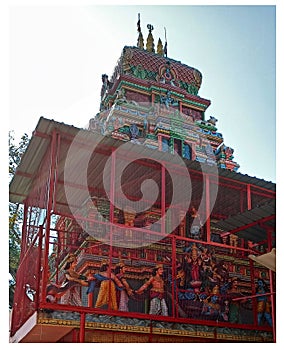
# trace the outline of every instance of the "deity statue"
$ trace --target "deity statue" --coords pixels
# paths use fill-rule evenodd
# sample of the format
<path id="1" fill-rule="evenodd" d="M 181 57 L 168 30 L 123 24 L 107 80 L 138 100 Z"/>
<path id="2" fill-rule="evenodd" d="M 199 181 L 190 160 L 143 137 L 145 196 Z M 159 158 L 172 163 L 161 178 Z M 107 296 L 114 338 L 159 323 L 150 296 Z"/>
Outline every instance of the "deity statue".
<path id="1" fill-rule="evenodd" d="M 126 103 L 127 101 L 125 94 L 125 90 L 126 89 L 122 88 L 118 90 L 117 90 L 116 94 L 115 103 L 118 104 Z"/>
<path id="2" fill-rule="evenodd" d="M 270 326 L 272 327 L 271 306 L 271 304 L 268 296 L 266 295 L 260 295 L 264 294 L 268 292 L 268 288 L 264 280 L 260 278 L 257 281 L 257 285 L 256 294 L 261 294 L 259 295 L 261 296 L 257 297 L 257 313 L 258 325 L 262 325 L 262 320 L 265 319 L 269 325 Z"/>
<path id="3" fill-rule="evenodd" d="M 163 265 L 159 264 L 154 268 L 152 273 L 152 277 L 137 290 L 136 291 L 137 295 L 143 293 L 147 288 L 151 286 L 150 293 L 150 309 L 149 314 L 168 316 L 168 308 L 165 299 L 165 283 L 163 279 Z"/>
<path id="4" fill-rule="evenodd" d="M 170 105 L 173 106 L 178 106 L 178 101 L 177 101 L 171 97 L 171 92 L 172 91 L 168 90 L 167 89 L 166 96 L 161 96 L 160 99 L 160 103 L 165 104 L 165 105 L 168 110 Z"/>
<path id="5" fill-rule="evenodd" d="M 117 289 L 117 293 L 116 291 L 117 296 L 118 306 L 118 310 L 123 311 L 129 311 L 128 306 L 129 296 L 133 295 L 133 291 L 131 287 L 129 285 L 125 277 L 125 264 L 121 262 L 117 264 L 115 269 L 114 272 L 115 275 L 122 284 L 123 285 L 123 289 L 121 288 Z"/>
<path id="6" fill-rule="evenodd" d="M 99 291 L 96 302 L 95 307 L 100 308 L 106 308 L 108 307 L 112 310 L 118 310 L 116 295 L 116 286 L 123 289 L 124 287 L 121 281 L 116 277 L 114 273 L 109 272 L 109 264 L 107 261 L 103 260 L 100 267 L 98 274 L 91 275 L 87 278 L 90 283 L 87 293 L 88 294 L 94 291 L 95 286 L 99 283 Z"/>
<path id="7" fill-rule="evenodd" d="M 201 313 L 202 315 L 206 316 L 210 316 L 210 318 L 214 318 L 214 319 L 218 318 L 220 312 L 219 287 L 218 285 L 215 285 L 212 290 L 212 292 L 203 302 L 203 307 Z"/>
<path id="8" fill-rule="evenodd" d="M 71 253 L 68 257 L 66 263 L 64 267 L 64 271 L 65 281 L 60 285 L 53 283 L 48 284 L 46 294 L 46 301 L 53 303 L 57 301 L 57 299 L 61 299 L 61 304 L 69 304 L 77 306 L 81 306 L 82 304 L 80 293 L 80 286 L 88 286 L 87 278 L 83 275 L 82 275 L 75 271 L 77 263 L 77 259 L 75 255 Z"/>
<path id="9" fill-rule="evenodd" d="M 202 267 L 202 260 L 198 253 L 198 248 L 197 248 L 195 243 L 194 242 L 191 249 L 191 253 L 190 260 L 188 260 L 189 269 L 190 283 L 189 281 L 190 286 L 194 289 L 195 292 L 199 292 L 199 288 L 201 287 L 202 283 L 201 277 Z"/>
<path id="10" fill-rule="evenodd" d="M 233 299 L 241 296 L 242 295 L 240 292 L 238 285 L 238 279 L 237 277 L 233 277 L 230 282 L 230 286 L 228 292 L 227 291 L 227 296 L 229 303 L 229 319 L 228 317 L 229 322 L 236 323 L 241 323 L 240 306 L 240 302 L 238 301 L 234 301 Z"/>

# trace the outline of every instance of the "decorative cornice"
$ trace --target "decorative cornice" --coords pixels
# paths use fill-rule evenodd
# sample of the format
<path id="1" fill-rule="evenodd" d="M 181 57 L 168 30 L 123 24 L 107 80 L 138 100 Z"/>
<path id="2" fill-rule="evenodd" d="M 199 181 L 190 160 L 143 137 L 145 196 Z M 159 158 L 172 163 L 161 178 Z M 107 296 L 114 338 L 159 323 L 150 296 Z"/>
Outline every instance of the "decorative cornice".
<path id="1" fill-rule="evenodd" d="M 152 327 L 152 334 L 164 336 L 164 335 L 199 338 L 214 339 L 229 341 L 267 342 L 272 342 L 272 333 L 267 331 L 245 330 L 226 327 L 202 326 L 200 325 L 180 324 L 183 328 L 187 327 L 191 329 L 172 329 L 172 323 L 168 323 L 168 328 L 166 322 L 162 322 L 162 326 L 156 321 L 157 326 Z M 125 323 L 94 322 L 86 321 L 85 324 L 85 329 L 115 331 L 128 333 L 150 333 L 150 325 L 132 325 Z M 80 320 L 69 320 L 38 317 L 38 324 L 45 325 L 58 325 L 75 328 L 80 328 Z M 150 320 L 145 320 L 146 324 Z"/>

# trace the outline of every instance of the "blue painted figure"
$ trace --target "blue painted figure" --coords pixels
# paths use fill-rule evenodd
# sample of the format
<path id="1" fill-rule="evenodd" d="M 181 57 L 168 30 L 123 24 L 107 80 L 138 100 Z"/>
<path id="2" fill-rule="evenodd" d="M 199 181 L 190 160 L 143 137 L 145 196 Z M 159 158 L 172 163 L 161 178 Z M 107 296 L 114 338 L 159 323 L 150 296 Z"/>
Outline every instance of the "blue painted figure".
<path id="1" fill-rule="evenodd" d="M 267 295 L 262 295 L 258 297 L 257 298 L 257 312 L 258 326 L 262 324 L 263 317 L 267 322 L 272 328 L 271 306 L 269 299 Z M 257 281 L 257 287 L 256 294 L 264 294 L 268 292 L 268 288 L 264 280 L 259 278 Z"/>

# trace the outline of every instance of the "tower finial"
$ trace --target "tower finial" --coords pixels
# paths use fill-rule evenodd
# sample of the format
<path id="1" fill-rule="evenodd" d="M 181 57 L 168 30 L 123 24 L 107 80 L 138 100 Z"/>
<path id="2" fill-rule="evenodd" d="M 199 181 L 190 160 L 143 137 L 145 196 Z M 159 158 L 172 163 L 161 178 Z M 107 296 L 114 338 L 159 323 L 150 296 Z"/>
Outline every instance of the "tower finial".
<path id="1" fill-rule="evenodd" d="M 164 26 L 165 35 L 165 39 L 164 54 L 166 58 L 167 56 L 167 40 L 166 33 L 166 29 Z"/>
<path id="2" fill-rule="evenodd" d="M 139 32 L 137 43 L 137 47 L 141 49 L 144 49 L 144 41 L 143 36 L 141 31 L 140 20 L 140 13 L 138 13 L 138 17 L 137 28 L 138 34 Z"/>
<path id="3" fill-rule="evenodd" d="M 138 13 L 138 17 L 137 28 L 138 33 L 141 33 L 140 18 L 140 13 Z"/>
<path id="4" fill-rule="evenodd" d="M 149 24 L 147 26 L 148 30 L 149 28 L 149 33 L 147 39 L 146 47 L 147 51 L 151 52 L 155 52 L 154 45 L 154 39 L 152 33 L 153 29 L 154 29 L 153 25 Z"/>
<path id="5" fill-rule="evenodd" d="M 157 45 L 157 54 L 158 54 L 162 56 L 164 55 L 164 51 L 162 42 L 160 38 L 159 39 Z"/>

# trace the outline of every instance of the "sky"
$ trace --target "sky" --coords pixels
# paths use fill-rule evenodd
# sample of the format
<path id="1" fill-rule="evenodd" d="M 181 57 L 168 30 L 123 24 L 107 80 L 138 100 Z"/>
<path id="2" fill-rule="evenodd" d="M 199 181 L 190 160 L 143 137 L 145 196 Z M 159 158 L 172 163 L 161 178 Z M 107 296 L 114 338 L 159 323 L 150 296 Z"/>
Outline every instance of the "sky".
<path id="1" fill-rule="evenodd" d="M 59 1 L 57 6 L 51 6 L 47 3 L 43 6 L 19 6 L 20 3 L 10 8 L 10 71 L 9 130 L 14 130 L 17 139 L 26 132 L 30 137 L 41 116 L 78 127 L 86 127 L 89 121 L 99 110 L 101 82 L 101 75 L 105 73 L 111 76 L 116 63 L 124 46 L 137 46 L 137 17 L 140 12 L 142 32 L 146 43 L 148 22 L 154 26 L 153 35 L 156 46 L 159 36 L 164 44 L 164 26 L 167 30 L 168 56 L 197 69 L 202 73 L 203 78 L 199 96 L 210 100 L 211 104 L 204 115 L 207 120 L 212 115 L 218 119 L 217 126 L 224 138 L 224 143 L 234 149 L 234 160 L 240 165 L 239 172 L 270 181 L 276 182 L 276 7 L 271 5 L 182 5 L 161 5 L 151 6 L 133 5 L 101 6 L 82 3 L 84 5 L 61 6 Z"/>

